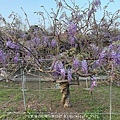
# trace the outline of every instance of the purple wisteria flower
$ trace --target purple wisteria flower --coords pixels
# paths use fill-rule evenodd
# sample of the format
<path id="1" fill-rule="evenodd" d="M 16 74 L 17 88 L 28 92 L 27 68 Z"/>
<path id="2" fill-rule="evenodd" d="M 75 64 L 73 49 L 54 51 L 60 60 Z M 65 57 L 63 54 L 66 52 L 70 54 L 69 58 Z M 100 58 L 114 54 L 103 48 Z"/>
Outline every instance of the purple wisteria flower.
<path id="1" fill-rule="evenodd" d="M 88 19 L 92 14 L 92 13 L 96 12 L 96 9 L 93 7 L 90 11 L 89 9 L 88 15 Z"/>
<path id="2" fill-rule="evenodd" d="M 75 23 L 71 22 L 69 24 L 68 31 L 68 35 L 73 36 L 74 36 L 77 31 L 77 27 Z"/>
<path id="3" fill-rule="evenodd" d="M 108 47 L 108 50 L 114 49 L 115 46 L 112 44 L 111 43 Z"/>
<path id="4" fill-rule="evenodd" d="M 105 33 L 104 35 L 105 39 L 106 37 L 109 38 L 111 37 L 110 33 Z"/>
<path id="5" fill-rule="evenodd" d="M 64 67 L 61 61 L 56 61 L 53 67 L 53 69 L 56 73 L 60 74 L 61 69 L 65 68 Z"/>
<path id="6" fill-rule="evenodd" d="M 95 69 L 100 66 L 101 60 L 97 59 L 99 60 L 94 61 L 93 66 L 92 64 L 92 69 Z"/>
<path id="7" fill-rule="evenodd" d="M 15 55 L 14 59 L 14 63 L 17 64 L 19 60 L 17 55 L 16 57 Z"/>
<path id="8" fill-rule="evenodd" d="M 33 41 L 33 42 L 37 47 L 40 43 L 40 38 L 35 37 L 32 41 Z"/>
<path id="9" fill-rule="evenodd" d="M 63 69 L 64 67 L 63 63 L 60 61 L 59 60 L 58 65 L 59 69 Z"/>
<path id="10" fill-rule="evenodd" d="M 58 65 L 58 61 L 56 61 L 53 67 L 53 69 L 56 73 L 57 71 L 60 72 Z"/>
<path id="11" fill-rule="evenodd" d="M 30 53 L 31 49 L 29 46 L 27 51 L 26 49 L 27 56 L 31 56 L 31 51 Z"/>
<path id="12" fill-rule="evenodd" d="M 10 47 L 9 46 L 11 45 L 11 41 L 9 39 L 6 43 L 6 46 Z"/>
<path id="13" fill-rule="evenodd" d="M 91 94 L 95 86 L 97 86 L 97 84 L 95 76 L 92 76 L 91 78 L 92 82 L 90 88 L 90 89 Z"/>
<path id="14" fill-rule="evenodd" d="M 88 18 L 92 15 L 93 11 L 89 10 L 88 14 Z"/>
<path id="15" fill-rule="evenodd" d="M 81 61 L 82 70 L 86 75 L 88 72 L 88 65 L 86 60 L 82 60 L 84 61 Z"/>
<path id="16" fill-rule="evenodd" d="M 57 45 L 57 41 L 54 39 L 52 39 L 51 44 L 51 45 L 54 49 Z"/>
<path id="17" fill-rule="evenodd" d="M 15 64 L 17 64 L 19 60 L 19 53 L 16 53 L 16 54 L 13 60 Z"/>
<path id="18" fill-rule="evenodd" d="M 15 42 L 14 44 L 11 40 L 9 40 L 6 42 L 6 46 L 12 49 L 14 49 L 18 50 L 19 48 L 19 44 L 18 46 Z"/>
<path id="19" fill-rule="evenodd" d="M 0 60 L 4 65 L 5 61 L 5 54 L 1 49 L 0 51 Z"/>
<path id="20" fill-rule="evenodd" d="M 120 63 L 120 53 L 116 53 L 116 52 L 112 50 L 109 55 L 110 58 L 112 58 L 110 59 L 114 61 L 114 63 L 119 65 Z"/>
<path id="21" fill-rule="evenodd" d="M 115 60 L 116 64 L 120 65 L 120 53 L 118 53 L 116 59 Z"/>
<path id="22" fill-rule="evenodd" d="M 15 48 L 15 44 L 13 43 L 11 42 L 13 41 L 8 40 L 6 44 L 7 47 L 14 49 Z"/>
<path id="23" fill-rule="evenodd" d="M 116 41 L 120 40 L 120 35 L 115 36 L 112 40 L 115 41 Z"/>
<path id="24" fill-rule="evenodd" d="M 25 34 L 21 34 L 20 37 L 24 39 L 24 37 L 25 39 L 27 35 L 24 33 Z"/>
<path id="25" fill-rule="evenodd" d="M 79 69 L 80 65 L 80 61 L 78 59 L 74 58 L 73 59 L 73 65 L 72 63 L 73 68 L 75 71 Z"/>
<path id="26" fill-rule="evenodd" d="M 113 44 L 110 44 L 108 47 L 108 58 L 114 62 L 114 63 L 119 65 L 120 63 L 120 46 L 116 44 L 117 45 Z"/>
<path id="27" fill-rule="evenodd" d="M 91 44 L 90 45 L 90 46 L 93 50 L 97 52 L 98 51 L 98 47 L 93 43 Z"/>
<path id="28" fill-rule="evenodd" d="M 111 59 L 115 59 L 117 57 L 117 53 L 113 50 L 111 50 L 109 56 Z"/>
<path id="29" fill-rule="evenodd" d="M 37 34 L 39 29 L 38 28 L 34 28 L 34 30 L 33 34 L 36 35 Z"/>
<path id="30" fill-rule="evenodd" d="M 64 79 L 65 79 L 66 73 L 65 69 L 63 68 L 61 69 L 60 70 L 61 78 Z"/>
<path id="31" fill-rule="evenodd" d="M 93 5 L 98 8 L 99 6 L 100 8 L 101 2 L 100 0 L 93 0 Z"/>
<path id="32" fill-rule="evenodd" d="M 99 59 L 103 59 L 107 54 L 106 55 L 106 50 L 103 49 L 100 54 L 99 57 Z"/>
<path id="33" fill-rule="evenodd" d="M 53 67 L 54 74 L 52 74 L 56 77 L 59 77 L 60 75 L 61 79 L 65 79 L 66 77 L 66 71 L 62 62 L 60 61 L 56 61 Z"/>
<path id="34" fill-rule="evenodd" d="M 96 59 L 99 53 L 99 49 L 98 46 L 97 46 L 93 43 L 91 43 L 89 48 L 91 49 L 89 50 L 92 50 L 93 55 Z"/>
<path id="35" fill-rule="evenodd" d="M 3 50 L 0 50 L 0 56 L 1 58 L 4 54 Z"/>
<path id="36" fill-rule="evenodd" d="M 74 37 L 76 36 L 69 36 L 69 42 L 71 45 L 71 46 L 75 45 L 76 38 Z"/>
<path id="37" fill-rule="evenodd" d="M 43 40 L 43 44 L 46 48 L 48 44 L 48 37 L 46 36 L 44 36 Z"/>

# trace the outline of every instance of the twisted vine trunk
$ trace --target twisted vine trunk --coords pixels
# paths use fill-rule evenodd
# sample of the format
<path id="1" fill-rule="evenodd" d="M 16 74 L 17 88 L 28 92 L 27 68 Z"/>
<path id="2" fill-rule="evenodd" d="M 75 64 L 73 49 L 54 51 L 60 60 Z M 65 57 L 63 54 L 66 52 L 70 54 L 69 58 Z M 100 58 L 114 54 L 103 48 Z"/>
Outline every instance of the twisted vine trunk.
<path id="1" fill-rule="evenodd" d="M 62 103 L 64 107 L 70 107 L 71 106 L 70 101 L 70 93 L 69 86 L 70 86 L 68 81 L 66 79 L 65 81 L 61 81 L 59 82 L 61 90 L 62 95 L 61 102 Z"/>

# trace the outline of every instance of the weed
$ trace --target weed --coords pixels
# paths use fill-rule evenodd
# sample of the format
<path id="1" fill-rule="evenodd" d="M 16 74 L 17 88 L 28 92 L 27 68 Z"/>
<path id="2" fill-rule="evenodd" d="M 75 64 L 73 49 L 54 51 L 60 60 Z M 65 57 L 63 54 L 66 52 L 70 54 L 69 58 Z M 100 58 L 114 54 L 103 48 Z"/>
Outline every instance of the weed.
<path id="1" fill-rule="evenodd" d="M 86 118 L 89 120 L 103 120 L 102 114 L 103 112 L 103 108 L 101 107 L 96 107 L 92 108 L 92 109 L 88 111 L 89 110 L 85 111 L 84 116 Z"/>

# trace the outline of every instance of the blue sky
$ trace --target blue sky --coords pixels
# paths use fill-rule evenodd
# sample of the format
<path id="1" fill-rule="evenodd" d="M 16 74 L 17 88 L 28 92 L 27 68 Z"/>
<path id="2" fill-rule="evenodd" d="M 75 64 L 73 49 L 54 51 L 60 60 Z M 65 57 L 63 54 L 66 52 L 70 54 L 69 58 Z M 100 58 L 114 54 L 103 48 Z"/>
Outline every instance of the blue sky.
<path id="1" fill-rule="evenodd" d="M 43 11 L 45 11 L 39 6 L 45 6 L 46 9 L 49 13 L 51 10 L 51 8 L 55 8 L 53 9 L 56 10 L 55 1 L 53 0 L 0 0 L 0 14 L 2 14 L 3 18 L 4 16 L 6 20 L 9 21 L 9 18 L 8 17 L 12 11 L 13 11 L 19 15 L 21 16 L 23 22 L 24 22 L 25 16 L 21 8 L 22 7 L 27 14 L 28 16 L 29 21 L 31 25 L 33 24 L 37 24 L 38 22 L 38 20 L 39 16 L 35 14 L 34 13 L 34 12 Z M 120 5 L 120 0 L 114 0 L 114 3 L 111 3 L 108 8 L 108 11 L 114 12 L 115 11 L 118 9 L 119 9 Z M 81 7 L 86 3 L 87 3 L 86 7 L 88 4 L 88 0 L 75 0 L 78 6 L 79 5 Z M 110 0 L 101 0 L 102 6 L 102 7 L 106 5 L 106 3 Z M 70 0 L 65 0 L 69 3 L 70 3 Z M 97 17 L 99 18 L 99 14 L 100 15 L 99 13 Z M 89 0 L 91 1 L 93 0 Z"/>

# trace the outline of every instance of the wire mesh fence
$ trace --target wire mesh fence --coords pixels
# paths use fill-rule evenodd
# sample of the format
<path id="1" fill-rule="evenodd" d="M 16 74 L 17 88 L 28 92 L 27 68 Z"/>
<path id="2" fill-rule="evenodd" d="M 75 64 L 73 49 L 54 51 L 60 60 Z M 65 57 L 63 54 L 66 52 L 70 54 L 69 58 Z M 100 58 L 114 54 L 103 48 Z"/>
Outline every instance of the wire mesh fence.
<path id="1" fill-rule="evenodd" d="M 91 82 L 89 78 L 83 79 L 81 77 L 79 78 L 80 84 L 79 86 L 75 85 L 71 85 L 70 88 L 70 92 L 71 98 L 70 96 L 71 105 L 73 105 L 69 108 L 64 108 L 61 103 L 61 96 L 60 87 L 58 83 L 48 80 L 50 79 L 46 80 L 40 77 L 27 76 L 23 75 L 15 80 L 14 82 L 6 83 L 6 81 L 2 81 L 0 85 L 1 92 L 0 93 L 0 119 L 11 120 L 22 119 L 26 119 L 26 116 L 28 119 L 32 119 L 32 117 L 37 120 L 38 119 L 46 118 L 47 119 L 71 119 L 75 120 L 79 119 L 84 120 L 91 119 L 102 120 L 119 120 L 120 118 L 120 105 L 119 101 L 120 101 L 119 87 L 111 83 L 108 86 L 105 82 L 105 84 L 101 84 L 94 88 L 93 93 L 93 95 L 89 94 L 89 89 Z M 99 81 L 104 78 L 106 79 L 106 78 L 102 76 Z"/>

